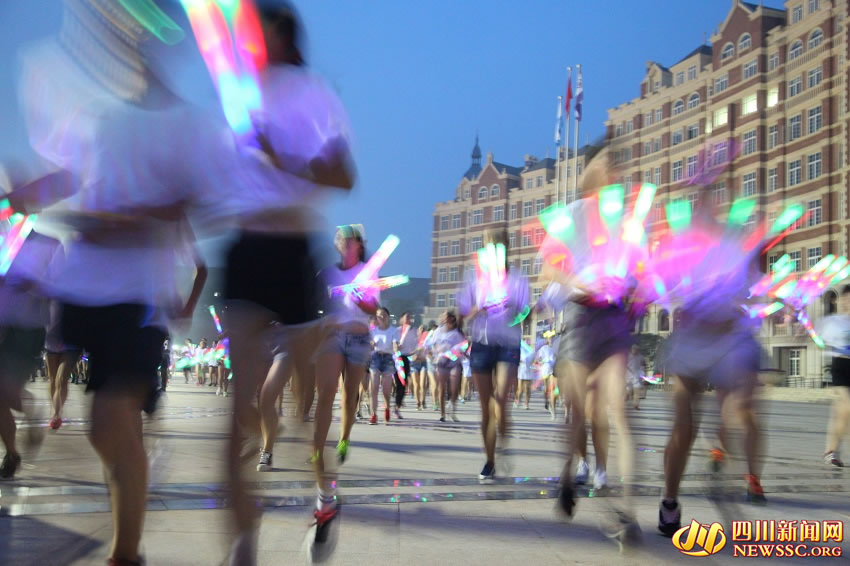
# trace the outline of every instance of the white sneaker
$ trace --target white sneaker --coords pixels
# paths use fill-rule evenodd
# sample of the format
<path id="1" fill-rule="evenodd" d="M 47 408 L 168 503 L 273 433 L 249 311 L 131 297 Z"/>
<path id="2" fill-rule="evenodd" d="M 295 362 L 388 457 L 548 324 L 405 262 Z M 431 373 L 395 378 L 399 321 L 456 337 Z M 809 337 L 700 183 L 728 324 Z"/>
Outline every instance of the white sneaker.
<path id="1" fill-rule="evenodd" d="M 607 487 L 607 472 L 604 470 L 596 469 L 594 476 L 594 489 L 599 490 Z"/>
<path id="2" fill-rule="evenodd" d="M 583 485 L 587 482 L 589 475 L 589 467 L 585 459 L 580 459 L 576 469 L 575 482 L 576 485 Z"/>

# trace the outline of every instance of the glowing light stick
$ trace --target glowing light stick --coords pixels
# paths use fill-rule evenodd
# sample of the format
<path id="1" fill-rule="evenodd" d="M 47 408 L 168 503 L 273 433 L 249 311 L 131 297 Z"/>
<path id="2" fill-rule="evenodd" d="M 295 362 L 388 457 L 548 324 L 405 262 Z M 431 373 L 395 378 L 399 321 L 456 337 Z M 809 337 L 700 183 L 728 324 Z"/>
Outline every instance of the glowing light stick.
<path id="1" fill-rule="evenodd" d="M 653 376 L 649 376 L 641 375 L 641 379 L 651 384 L 656 385 L 660 384 L 664 381 L 661 374 L 657 374 Z"/>
<path id="2" fill-rule="evenodd" d="M 785 306 L 782 302 L 775 302 L 769 305 L 756 305 L 750 308 L 749 311 L 750 317 L 753 318 L 758 317 L 763 319 L 780 310 Z"/>
<path id="3" fill-rule="evenodd" d="M 5 220 L 11 217 L 14 213 L 14 211 L 10 205 L 8 198 L 3 198 L 0 202 L 0 221 Z"/>
<path id="4" fill-rule="evenodd" d="M 177 24 L 151 0 L 118 0 L 124 9 L 134 17 L 136 21 L 165 44 L 169 45 L 173 45 L 181 41 L 185 35 L 181 27 Z"/>
<path id="5" fill-rule="evenodd" d="M 505 266 L 506 250 L 504 245 L 490 243 L 477 251 L 477 275 L 478 287 L 483 299 L 483 307 L 488 308 L 503 305 L 507 299 L 506 276 Z"/>
<path id="6" fill-rule="evenodd" d="M 728 217 L 728 225 L 742 225 L 746 223 L 751 215 L 755 207 L 755 199 L 736 199 L 731 206 Z"/>
<path id="7" fill-rule="evenodd" d="M 823 348 L 825 344 L 823 340 L 814 329 L 812 324 L 808 316 L 806 309 L 804 308 L 799 311 L 797 315 L 798 320 L 818 347 Z"/>
<path id="8" fill-rule="evenodd" d="M 527 318 L 531 311 L 530 306 L 526 305 L 522 311 L 517 315 L 509 326 L 515 326 L 521 323 L 526 318 Z"/>
<path id="9" fill-rule="evenodd" d="M 35 223 L 37 219 L 37 215 L 33 214 L 21 218 L 14 226 L 0 247 L 0 276 L 5 276 L 8 272 L 13 262 L 24 242 L 33 230 Z M 12 215 L 13 220 L 17 215 Z"/>
<path id="10" fill-rule="evenodd" d="M 393 355 L 394 362 L 397 374 L 402 386 L 406 386 L 406 374 L 402 358 L 400 354 L 396 352 Z"/>
<path id="11" fill-rule="evenodd" d="M 409 276 L 405 275 L 396 275 L 360 282 L 362 283 L 351 283 L 328 288 L 329 296 L 332 297 L 350 294 L 354 294 L 377 290 L 384 290 L 409 283 Z"/>
<path id="12" fill-rule="evenodd" d="M 374 279 L 381 267 L 385 264 L 389 257 L 397 247 L 400 241 L 396 235 L 389 234 L 379 248 L 369 259 L 360 271 L 351 282 L 352 284 L 359 285 Z"/>
<path id="13" fill-rule="evenodd" d="M 692 213 L 690 203 L 684 200 L 674 200 L 666 205 L 666 214 L 669 226 L 674 235 L 680 233 L 690 226 Z"/>
<path id="14" fill-rule="evenodd" d="M 219 316 L 217 315 L 215 307 L 212 305 L 209 306 L 209 311 L 214 321 L 215 326 L 219 334 L 223 334 L 223 331 Z"/>
<path id="15" fill-rule="evenodd" d="M 465 340 L 442 354 L 445 357 L 452 361 L 452 362 L 456 362 L 467 350 L 470 346 L 469 340 Z"/>
<path id="16" fill-rule="evenodd" d="M 567 206 L 563 204 L 558 203 L 543 210 L 539 215 L 540 221 L 547 233 L 563 243 L 568 244 L 573 240 L 575 233 L 575 226 L 573 221 L 567 212 Z"/>
<path id="17" fill-rule="evenodd" d="M 803 204 L 796 203 L 787 207 L 775 220 L 770 229 L 770 234 L 773 235 L 781 233 L 790 227 L 802 217 L 805 211 Z"/>
<path id="18" fill-rule="evenodd" d="M 608 186 L 600 190 L 598 200 L 600 217 L 609 229 L 609 230 L 621 220 L 624 207 L 624 189 L 622 185 L 617 184 Z"/>

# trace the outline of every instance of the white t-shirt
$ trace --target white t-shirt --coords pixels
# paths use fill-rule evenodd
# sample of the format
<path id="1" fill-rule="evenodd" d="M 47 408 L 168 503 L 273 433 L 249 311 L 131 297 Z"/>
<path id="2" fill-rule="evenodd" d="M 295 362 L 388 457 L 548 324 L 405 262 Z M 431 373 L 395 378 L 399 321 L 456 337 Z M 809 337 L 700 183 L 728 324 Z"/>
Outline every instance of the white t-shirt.
<path id="1" fill-rule="evenodd" d="M 398 333 L 399 351 L 404 355 L 411 355 L 416 351 L 418 342 L 417 329 L 411 325 L 404 327 L 397 327 Z"/>
<path id="2" fill-rule="evenodd" d="M 393 342 L 398 341 L 398 328 L 390 325 L 385 329 L 381 329 L 378 325 L 370 329 L 370 334 L 371 340 L 374 345 L 375 352 L 393 354 Z"/>
<path id="3" fill-rule="evenodd" d="M 527 278 L 522 275 L 515 268 L 509 268 L 507 275 L 507 299 L 505 308 L 481 312 L 472 319 L 469 332 L 470 341 L 486 345 L 497 345 L 511 347 L 518 347 L 522 337 L 522 324 L 512 325 L 518 314 L 529 304 L 529 286 Z M 464 284 L 458 292 L 457 303 L 461 314 L 468 314 L 474 306 L 481 306 L 483 299 L 479 291 L 474 271 L 470 272 L 467 276 Z"/>
<path id="4" fill-rule="evenodd" d="M 535 361 L 540 365 L 540 378 L 546 378 L 553 374 L 553 369 L 555 358 L 552 348 L 550 345 L 544 343 L 537 351 L 535 354 Z"/>
<path id="5" fill-rule="evenodd" d="M 466 337 L 457 329 L 448 330 L 445 326 L 441 326 L 435 331 L 432 339 L 433 345 L 432 347 L 436 358 L 439 359 L 446 352 L 465 341 Z"/>
<path id="6" fill-rule="evenodd" d="M 365 325 L 369 325 L 369 316 L 346 295 L 330 298 L 325 309 L 328 316 L 337 324 L 344 324 L 352 322 L 360 322 Z M 328 289 L 334 287 L 351 283 L 364 266 L 363 262 L 359 262 L 347 270 L 343 270 L 336 264 L 323 269 L 319 274 L 320 280 Z M 380 293 L 376 291 L 374 295 L 376 300 L 380 300 Z"/>
<path id="7" fill-rule="evenodd" d="M 839 314 L 834 315 L 830 315 L 821 320 L 817 328 L 820 335 L 827 347 L 824 352 L 829 357 L 841 356 L 850 357 L 850 316 Z"/>
<path id="8" fill-rule="evenodd" d="M 46 326 L 49 317 L 48 304 L 40 287 L 40 283 L 59 247 L 58 241 L 32 232 L 20 248 L 0 286 L 0 325 L 27 328 L 36 328 Z"/>
<path id="9" fill-rule="evenodd" d="M 518 369 L 518 379 L 524 381 L 530 380 L 533 378 L 530 366 L 532 362 L 532 357 L 528 354 L 527 350 L 523 346 L 520 353 L 520 361 Z"/>

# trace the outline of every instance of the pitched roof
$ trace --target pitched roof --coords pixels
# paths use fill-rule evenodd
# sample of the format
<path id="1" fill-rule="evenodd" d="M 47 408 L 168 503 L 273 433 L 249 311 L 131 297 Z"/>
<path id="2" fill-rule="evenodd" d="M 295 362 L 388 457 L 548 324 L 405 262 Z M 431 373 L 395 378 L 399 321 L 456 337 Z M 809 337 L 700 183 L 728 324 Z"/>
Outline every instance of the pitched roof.
<path id="1" fill-rule="evenodd" d="M 700 54 L 711 56 L 712 54 L 712 46 L 704 44 L 698 47 L 689 53 L 677 62 L 675 63 L 677 64 L 699 53 Z"/>
<path id="2" fill-rule="evenodd" d="M 534 171 L 542 169 L 554 169 L 555 165 L 555 160 L 552 158 L 546 158 L 536 162 L 524 170 L 528 172 Z"/>
<path id="3" fill-rule="evenodd" d="M 505 172 L 511 175 L 518 176 L 521 172 L 523 168 L 516 167 L 501 163 L 493 161 L 492 164 L 497 170 L 500 173 Z"/>
<path id="4" fill-rule="evenodd" d="M 475 180 L 481 172 L 483 168 L 477 163 L 473 163 L 464 174 L 463 177 L 469 180 Z"/>

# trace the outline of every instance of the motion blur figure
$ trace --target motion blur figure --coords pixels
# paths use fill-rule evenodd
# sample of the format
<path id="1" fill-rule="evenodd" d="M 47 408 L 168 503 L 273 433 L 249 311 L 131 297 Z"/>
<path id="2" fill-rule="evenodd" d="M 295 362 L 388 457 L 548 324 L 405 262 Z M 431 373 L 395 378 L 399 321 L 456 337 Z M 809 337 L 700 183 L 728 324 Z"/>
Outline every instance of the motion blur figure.
<path id="1" fill-rule="evenodd" d="M 838 313 L 827 317 L 821 323 L 820 333 L 827 347 L 826 352 L 831 359 L 831 371 L 834 396 L 827 433 L 824 460 L 830 466 L 841 467 L 845 466 L 840 458 L 840 445 L 850 426 L 850 284 L 842 288 L 838 304 Z"/>

